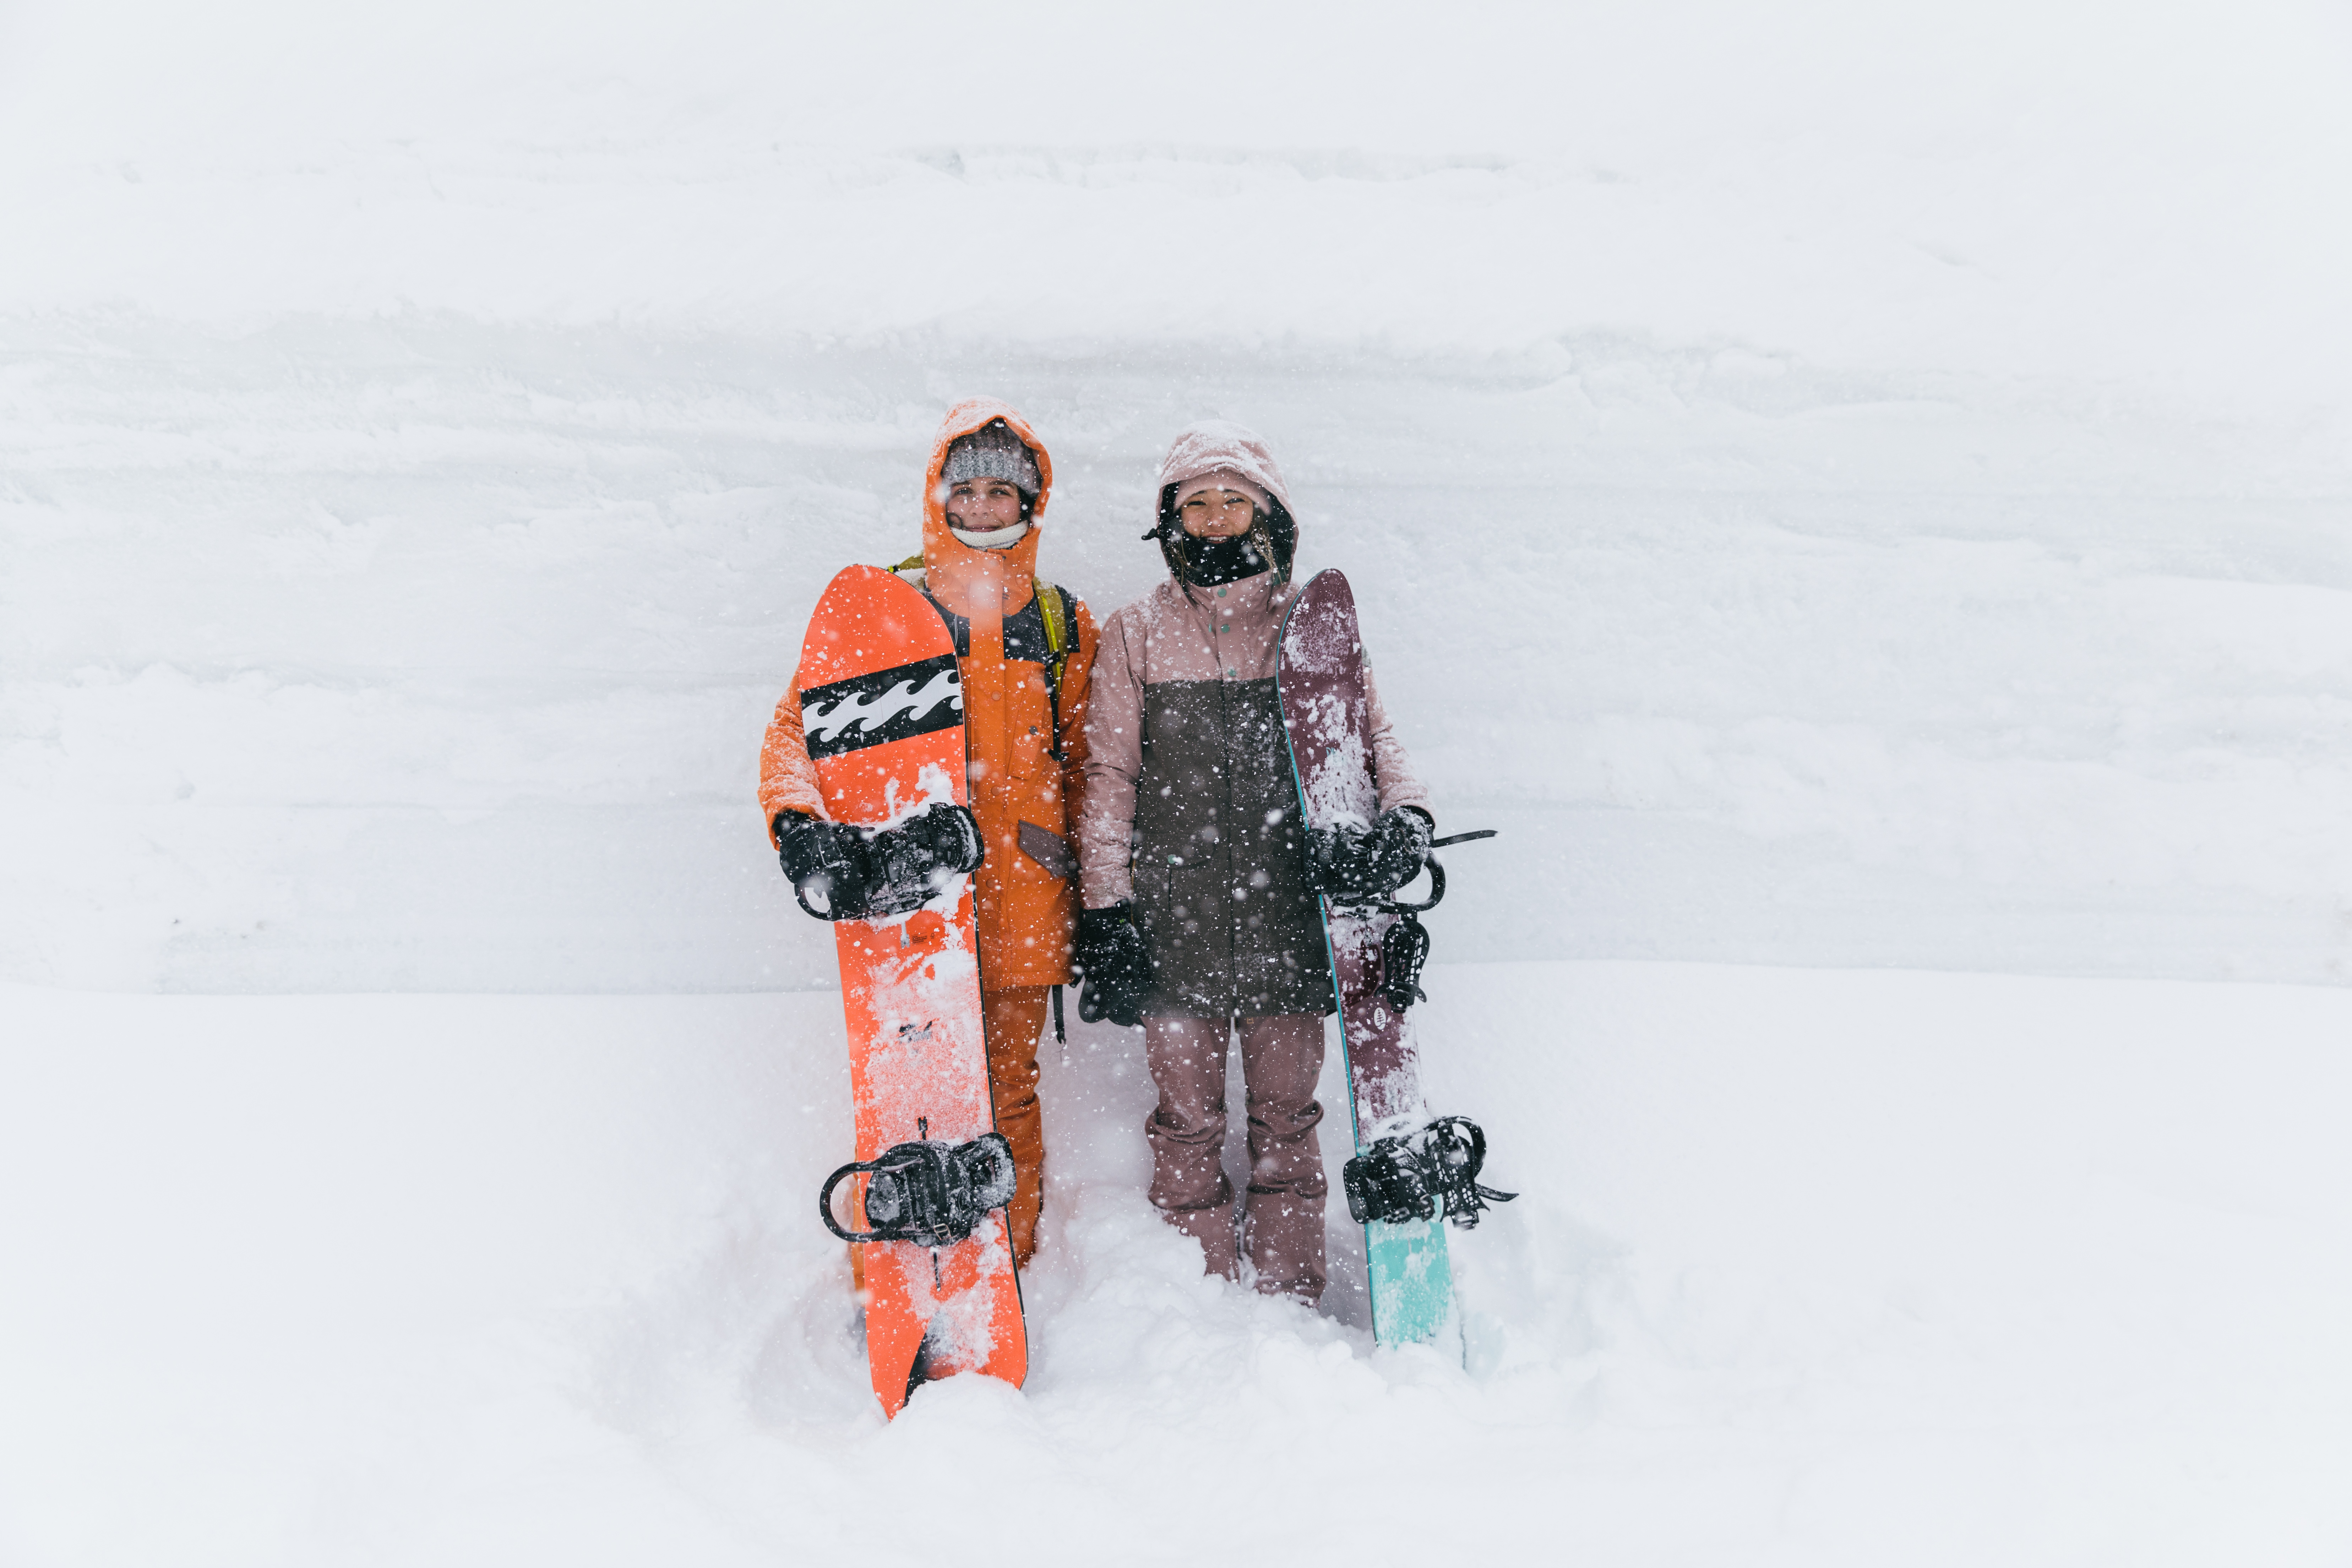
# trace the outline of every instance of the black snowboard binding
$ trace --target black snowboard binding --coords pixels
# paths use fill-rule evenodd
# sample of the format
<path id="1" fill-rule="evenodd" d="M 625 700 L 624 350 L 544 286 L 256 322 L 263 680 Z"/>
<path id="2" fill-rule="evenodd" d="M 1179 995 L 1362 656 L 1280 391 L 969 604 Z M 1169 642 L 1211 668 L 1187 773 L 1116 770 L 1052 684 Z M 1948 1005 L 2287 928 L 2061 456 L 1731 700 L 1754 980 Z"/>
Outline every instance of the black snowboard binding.
<path id="1" fill-rule="evenodd" d="M 1491 1189 L 1477 1183 L 1486 1150 L 1483 1131 L 1466 1118 L 1447 1116 L 1412 1132 L 1382 1137 L 1343 1166 L 1343 1183 L 1350 1216 L 1356 1223 L 1427 1221 L 1441 1212 L 1458 1227 L 1474 1228 L 1486 1205 L 1510 1201 L 1518 1194 Z"/>
<path id="2" fill-rule="evenodd" d="M 1446 882 L 1444 868 L 1433 853 L 1423 862 L 1431 883 L 1428 898 L 1417 902 L 1400 900 L 1392 894 L 1357 907 L 1399 916 L 1381 938 L 1381 995 L 1400 1014 L 1426 998 L 1419 981 L 1431 947 L 1431 937 L 1417 917 L 1433 908 L 1445 897 Z M 1431 849 L 1496 837 L 1496 830 L 1474 830 L 1433 841 Z"/>
<path id="3" fill-rule="evenodd" d="M 853 1244 L 896 1240 L 928 1247 L 949 1247 L 970 1237 L 988 1213 L 1010 1203 L 1015 1189 L 1015 1171 L 1009 1143 L 1002 1134 L 991 1131 L 960 1146 L 935 1140 L 896 1144 L 875 1160 L 847 1164 L 831 1173 L 820 1194 L 820 1215 L 833 1234 Z M 857 1173 L 868 1174 L 863 1206 L 866 1229 L 847 1230 L 834 1216 L 832 1198 L 837 1185 Z"/>
<path id="4" fill-rule="evenodd" d="M 1431 938 L 1413 910 L 1402 910 L 1381 939 L 1381 995 L 1401 1015 L 1415 1003 L 1427 1000 L 1418 980 L 1430 949 Z"/>

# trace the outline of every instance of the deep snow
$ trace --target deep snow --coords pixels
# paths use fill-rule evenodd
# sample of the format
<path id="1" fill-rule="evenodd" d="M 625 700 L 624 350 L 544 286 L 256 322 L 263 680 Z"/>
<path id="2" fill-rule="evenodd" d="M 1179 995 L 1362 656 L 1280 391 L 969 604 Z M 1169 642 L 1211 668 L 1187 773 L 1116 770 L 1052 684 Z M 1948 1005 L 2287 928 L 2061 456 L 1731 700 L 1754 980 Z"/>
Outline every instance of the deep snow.
<path id="1" fill-rule="evenodd" d="M 645 997 L 146 997 L 6 990 L 13 1090 L 0 1106 L 0 1231 L 12 1264 L 0 1317 L 0 1560 L 35 1564 L 687 1563 L 919 1562 L 954 1538 L 971 1563 L 1170 1561 L 1282 1542 L 1298 1563 L 2320 1563 L 2352 1549 L 2352 1362 L 2341 1330 L 2352 1295 L 2352 1155 L 2340 1133 L 2352 996 L 2342 990 L 1612 963 L 1439 966 L 1424 1023 L 1434 1098 L 1484 1118 L 1515 1201 L 1456 1240 L 1470 1369 L 1370 1348 L 1355 1279 L 1323 1318 L 1213 1283 L 1142 1204 L 1144 1082 L 1135 1036 L 1087 1029 L 1045 1058 L 1054 1171 L 1039 1264 L 1025 1287 L 1035 1355 L 1024 1393 L 969 1378 L 927 1389 L 887 1428 L 866 1386 L 840 1255 L 808 1210 L 848 1133 L 833 998 L 814 994 Z"/>
<path id="2" fill-rule="evenodd" d="M 842 1561 L 904 1561 L 976 1523 L 1028 1522 L 967 1562 L 1154 1560 L 1302 1533 L 1301 1562 L 2337 1563 L 2351 1551 L 2352 1276 L 2340 1120 L 2352 956 L 2352 29 L 2338 5 L 1565 5 L 798 6 L 45 3 L 0 5 L 0 1564 Z M 1087 1030 L 1045 1055 L 1054 1169 L 1028 1389 L 941 1385 L 886 1430 L 866 1394 L 840 1257 L 807 1210 L 847 1128 L 829 946 L 782 889 L 751 805 L 757 738 L 824 578 L 913 548 L 918 465 L 947 402 L 980 391 L 1023 405 L 1057 458 L 1045 567 L 1107 613 L 1150 584 L 1146 476 L 1174 429 L 1222 415 L 1265 434 L 1301 498 L 1304 565 L 1351 573 L 1383 688 L 1452 829 L 1505 830 L 1454 855 L 1423 1032 L 1437 1102 L 1484 1120 L 1514 1203 L 1458 1244 L 1471 1364 L 1373 1352 L 1345 1268 L 1320 1317 L 1211 1286 L 1142 1205 L 1141 1068 L 1122 1036 Z"/>

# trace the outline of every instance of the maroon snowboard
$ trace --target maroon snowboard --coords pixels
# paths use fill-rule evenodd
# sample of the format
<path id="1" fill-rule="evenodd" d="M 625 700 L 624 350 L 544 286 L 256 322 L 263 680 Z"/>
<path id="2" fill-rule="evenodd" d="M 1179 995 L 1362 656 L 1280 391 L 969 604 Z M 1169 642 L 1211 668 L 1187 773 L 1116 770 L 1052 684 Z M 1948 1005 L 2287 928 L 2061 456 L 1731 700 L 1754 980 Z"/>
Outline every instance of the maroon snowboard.
<path id="1" fill-rule="evenodd" d="M 1306 822 L 1310 829 L 1347 823 L 1368 826 L 1378 815 L 1378 793 L 1372 768 L 1361 649 L 1352 594 L 1342 574 L 1328 569 L 1307 582 L 1286 613 L 1277 651 L 1276 687 Z M 1351 1094 L 1351 1128 L 1360 1155 L 1383 1136 L 1413 1131 L 1428 1120 L 1420 1082 L 1417 1042 L 1409 1014 L 1391 1006 L 1381 992 L 1381 941 L 1398 915 L 1384 910 L 1338 909 L 1324 899 L 1324 924 L 1338 990 L 1342 1042 Z M 1366 1224 L 1368 1276 L 1376 1340 L 1384 1344 L 1420 1342 L 1447 1332 L 1458 1338 L 1443 1214 L 1430 1219 Z"/>

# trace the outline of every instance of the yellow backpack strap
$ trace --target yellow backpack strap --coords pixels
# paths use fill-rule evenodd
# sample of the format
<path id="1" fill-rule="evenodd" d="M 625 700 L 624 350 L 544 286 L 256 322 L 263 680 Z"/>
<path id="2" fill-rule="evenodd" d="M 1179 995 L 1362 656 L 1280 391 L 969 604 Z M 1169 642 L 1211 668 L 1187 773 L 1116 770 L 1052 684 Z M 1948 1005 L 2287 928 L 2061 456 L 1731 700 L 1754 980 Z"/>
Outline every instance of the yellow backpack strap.
<path id="1" fill-rule="evenodd" d="M 1064 672 L 1068 658 L 1071 634 L 1063 590 L 1041 578 L 1033 578 L 1033 588 L 1045 629 L 1048 653 L 1045 668 L 1053 729 L 1051 753 L 1057 761 L 1064 760 L 1058 696 Z"/>
<path id="2" fill-rule="evenodd" d="M 887 569 L 894 573 L 902 573 L 911 569 L 921 568 L 924 564 L 924 558 L 919 552 Z"/>
<path id="3" fill-rule="evenodd" d="M 1033 579 L 1033 587 L 1040 606 L 1049 651 L 1058 662 L 1066 657 L 1068 632 L 1061 590 L 1042 579 Z"/>

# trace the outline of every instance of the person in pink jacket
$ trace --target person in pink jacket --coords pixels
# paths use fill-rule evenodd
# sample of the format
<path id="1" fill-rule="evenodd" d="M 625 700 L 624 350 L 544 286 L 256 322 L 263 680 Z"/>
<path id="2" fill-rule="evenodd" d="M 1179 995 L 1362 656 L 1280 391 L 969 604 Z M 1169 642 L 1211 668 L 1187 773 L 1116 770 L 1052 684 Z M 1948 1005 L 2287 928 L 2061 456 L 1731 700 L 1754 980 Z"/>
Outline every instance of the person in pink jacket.
<path id="1" fill-rule="evenodd" d="M 1324 1023 L 1337 1005 L 1317 894 L 1391 892 L 1420 871 L 1434 828 L 1427 800 L 1365 670 L 1380 818 L 1309 848 L 1273 680 L 1278 626 L 1296 589 L 1289 579 L 1297 531 L 1286 484 L 1263 442 L 1238 425 L 1196 424 L 1178 437 L 1160 468 L 1156 531 L 1171 578 L 1108 619 L 1094 663 L 1078 836 L 1083 905 L 1075 956 L 1086 977 L 1081 1015 L 1142 1027 L 1158 1102 L 1145 1127 L 1154 1163 L 1150 1201 L 1202 1246 L 1208 1271 L 1236 1279 L 1246 1255 L 1258 1290 L 1315 1301 L 1323 1291 L 1326 1182 L 1317 1133 Z M 1243 1055 L 1250 1169 L 1240 1215 L 1221 1159 L 1227 1121 L 1225 1070 L 1229 1039 L 1237 1028 Z"/>

